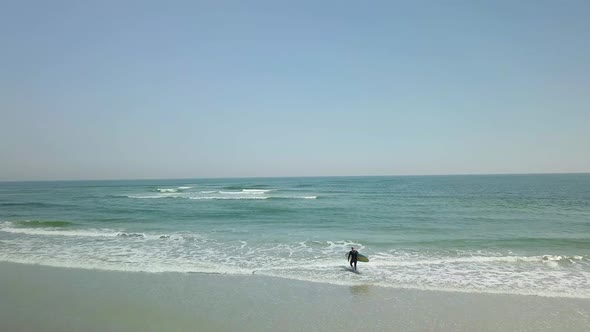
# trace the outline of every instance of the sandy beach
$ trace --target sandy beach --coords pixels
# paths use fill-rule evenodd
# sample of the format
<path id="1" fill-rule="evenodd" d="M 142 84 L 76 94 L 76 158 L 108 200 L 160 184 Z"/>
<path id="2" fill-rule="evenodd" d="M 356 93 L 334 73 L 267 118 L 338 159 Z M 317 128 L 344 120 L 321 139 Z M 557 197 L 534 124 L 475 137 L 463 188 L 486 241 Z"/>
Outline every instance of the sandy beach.
<path id="1" fill-rule="evenodd" d="M 356 331 L 587 331 L 590 324 L 590 300 L 531 296 L 426 291 L 395 289 L 372 286 L 340 286 L 258 276 L 236 276 L 178 273 L 138 273 L 59 268 L 8 263 L 0 263 L 0 330 L 5 331 L 339 331 L 343 330 Z"/>

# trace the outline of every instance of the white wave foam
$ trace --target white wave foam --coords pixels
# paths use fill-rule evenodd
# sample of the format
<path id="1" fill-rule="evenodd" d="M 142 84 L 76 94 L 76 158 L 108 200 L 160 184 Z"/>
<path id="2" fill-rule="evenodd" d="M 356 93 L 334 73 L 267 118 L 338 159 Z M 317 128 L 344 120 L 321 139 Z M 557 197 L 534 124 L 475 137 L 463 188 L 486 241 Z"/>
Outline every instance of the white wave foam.
<path id="1" fill-rule="evenodd" d="M 54 230 L 44 229 L 26 228 L 22 228 L 2 227 L 0 231 L 17 234 L 38 235 L 60 236 L 81 237 L 114 237 L 118 236 L 119 232 L 112 230 L 98 230 L 94 229 L 80 230 Z"/>
<path id="2" fill-rule="evenodd" d="M 458 264 L 463 263 L 498 263 L 503 262 L 507 263 L 528 262 L 541 262 L 542 258 L 539 256 L 530 257 L 522 256 L 500 256 L 486 257 L 482 256 L 464 257 L 450 257 L 438 259 L 428 259 L 427 257 L 415 260 L 401 260 L 398 258 L 392 257 L 389 255 L 377 254 L 372 256 L 372 261 L 374 266 L 393 267 L 398 266 L 433 265 Z"/>
<path id="3" fill-rule="evenodd" d="M 270 198 L 267 196 L 253 196 L 249 197 L 237 196 L 232 197 L 224 196 L 192 196 L 188 198 L 194 200 L 262 200 Z"/>
<path id="4" fill-rule="evenodd" d="M 317 196 L 271 196 L 271 198 L 276 199 L 312 199 L 317 199 Z"/>
<path id="5" fill-rule="evenodd" d="M 178 189 L 170 188 L 158 188 L 157 191 L 161 193 L 173 193 L 178 192 Z"/>
<path id="6" fill-rule="evenodd" d="M 83 237 L 97 238 L 118 238 L 141 239 L 147 239 L 152 240 L 161 239 L 182 240 L 199 238 L 199 236 L 195 234 L 151 234 L 131 232 L 127 232 L 109 229 L 88 229 L 68 230 L 64 230 L 57 228 L 46 228 L 42 229 L 38 228 L 19 228 L 11 227 L 11 222 L 6 222 L 4 227 L 0 227 L 0 231 L 9 233 L 39 236 L 55 236 L 76 237 L 85 238 Z"/>
<path id="7" fill-rule="evenodd" d="M 167 192 L 163 192 L 156 194 L 140 195 L 127 195 L 123 197 L 138 199 L 150 199 L 173 198 L 185 198 L 197 200 L 219 200 L 264 199 L 272 198 L 277 199 L 317 199 L 317 196 L 313 195 L 307 196 L 274 196 L 266 194 L 272 190 L 233 191 L 223 191 L 207 190 L 196 193 Z"/>
<path id="8" fill-rule="evenodd" d="M 220 194 L 237 195 L 262 195 L 272 191 L 274 191 L 270 189 L 243 189 L 240 191 L 219 191 Z"/>
<path id="9" fill-rule="evenodd" d="M 186 265 L 181 266 L 162 263 L 134 264 L 123 265 L 112 262 L 84 261 L 78 261 L 72 260 L 68 261 L 64 261 L 57 259 L 41 257 L 33 258 L 14 257 L 0 253 L 0 261 L 22 264 L 33 265 L 39 265 L 66 268 L 73 268 L 89 270 L 103 270 L 110 271 L 133 272 L 162 273 L 193 273 L 216 274 L 243 275 L 253 274 L 251 270 L 221 266 Z"/>
<path id="10" fill-rule="evenodd" d="M 143 233 L 130 233 L 120 232 L 115 235 L 119 237 L 130 238 L 144 238 L 147 236 Z"/>
<path id="11" fill-rule="evenodd" d="M 220 194 L 229 195 L 254 195 L 263 194 L 260 192 L 248 192 L 238 191 L 240 192 L 232 191 L 219 191 Z"/>
<path id="12" fill-rule="evenodd" d="M 0 230 L 23 232 L 30 236 L 2 237 L 0 260 L 69 267 L 152 272 L 196 272 L 200 273 L 257 274 L 284 278 L 345 285 L 367 284 L 386 287 L 422 289 L 479 293 L 502 293 L 568 297 L 590 298 L 590 258 L 582 255 L 562 256 L 555 255 L 533 256 L 504 255 L 492 252 L 416 251 L 397 250 L 373 252 L 361 244 L 350 241 L 298 241 L 287 243 L 266 243 L 246 233 L 240 233 L 240 238 L 222 236 L 223 240 L 190 233 L 159 234 L 155 233 L 108 230 L 65 230 L 23 229 L 5 227 Z M 352 246 L 368 256 L 371 261 L 359 265 L 360 275 L 344 272 L 347 264 L 343 256 Z M 55 241 L 49 235 L 66 235 Z M 546 262 L 554 262 L 556 267 L 548 266 Z M 577 264 L 569 264 L 570 259 Z"/>
<path id="13" fill-rule="evenodd" d="M 262 194 L 273 191 L 272 189 L 242 189 L 242 192 L 247 193 L 259 194 L 258 193 Z"/>
<path id="14" fill-rule="evenodd" d="M 570 261 L 570 262 L 578 260 L 584 260 L 584 257 L 579 255 L 568 256 L 560 255 L 543 255 L 541 260 L 548 261 Z"/>
<path id="15" fill-rule="evenodd" d="M 186 262 L 179 264 L 173 261 L 168 263 L 161 261 L 142 261 L 132 264 L 120 262 L 92 260 L 79 260 L 75 259 L 65 260 L 59 258 L 35 256 L 29 257 L 18 257 L 10 254 L 0 253 L 0 261 L 32 265 L 41 265 L 57 267 L 130 272 L 165 273 L 192 273 L 242 275 L 261 275 L 286 279 L 347 286 L 370 285 L 388 288 L 408 289 L 451 292 L 526 295 L 563 298 L 575 298 L 586 299 L 590 298 L 590 294 L 587 290 L 581 291 L 557 291 L 549 289 L 497 289 L 491 288 L 481 289 L 470 287 L 457 287 L 428 284 L 417 285 L 406 282 L 401 282 L 394 284 L 379 281 L 373 282 L 367 282 L 367 276 L 372 274 L 372 270 L 363 265 L 359 266 L 360 275 L 343 272 L 344 268 L 343 264 L 336 262 L 329 264 L 294 264 L 289 267 L 266 269 L 246 268 L 207 262 L 195 263 Z"/>
<path id="16" fill-rule="evenodd" d="M 318 283 L 325 283 L 342 286 L 363 286 L 370 285 L 387 288 L 404 289 L 427 291 L 434 291 L 454 293 L 497 294 L 522 295 L 529 296 L 539 296 L 553 298 L 565 298 L 590 299 L 590 292 L 581 292 L 571 291 L 565 292 L 545 290 L 509 289 L 481 289 L 466 287 L 447 287 L 424 284 L 420 285 L 405 283 L 400 283 L 394 284 L 383 282 L 365 282 L 363 277 L 355 279 L 349 278 L 335 278 L 328 281 L 322 278 L 317 277 L 312 274 L 297 274 L 291 273 L 287 275 L 282 273 L 259 271 L 255 271 L 257 275 L 262 275 L 274 277 Z M 362 274 L 368 273 L 361 267 Z"/>
<path id="17" fill-rule="evenodd" d="M 188 186 L 180 186 L 176 188 L 180 190 L 185 190 L 193 188 L 194 187 Z"/>

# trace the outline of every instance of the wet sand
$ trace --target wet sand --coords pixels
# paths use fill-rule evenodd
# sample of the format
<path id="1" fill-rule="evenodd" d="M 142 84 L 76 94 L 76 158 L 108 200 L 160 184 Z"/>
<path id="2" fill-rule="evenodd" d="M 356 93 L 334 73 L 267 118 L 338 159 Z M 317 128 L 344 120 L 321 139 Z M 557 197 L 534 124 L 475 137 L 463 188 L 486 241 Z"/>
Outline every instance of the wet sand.
<path id="1" fill-rule="evenodd" d="M 240 276 L 173 273 L 148 273 L 87 270 L 4 263 L 0 263 L 0 331 L 343 331 L 587 331 L 590 324 L 590 299 L 579 299 L 497 294 L 481 294 L 396 289 L 371 286 L 341 286 L 259 276 Z"/>

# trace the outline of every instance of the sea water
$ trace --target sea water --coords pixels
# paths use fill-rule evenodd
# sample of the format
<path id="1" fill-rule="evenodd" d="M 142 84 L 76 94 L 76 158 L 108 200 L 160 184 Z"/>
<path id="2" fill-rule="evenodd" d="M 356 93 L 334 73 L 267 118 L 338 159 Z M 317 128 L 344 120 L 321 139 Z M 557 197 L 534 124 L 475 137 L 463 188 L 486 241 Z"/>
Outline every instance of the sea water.
<path id="1" fill-rule="evenodd" d="M 590 174 L 542 175 L 490 175 L 444 176 L 282 178 L 97 181 L 30 182 L 0 182 L 0 261 L 74 268 L 128 271 L 262 275 L 324 283 L 457 291 L 590 298 Z M 358 263 L 359 273 L 351 273 L 344 256 L 352 245 L 370 258 L 370 263 Z"/>

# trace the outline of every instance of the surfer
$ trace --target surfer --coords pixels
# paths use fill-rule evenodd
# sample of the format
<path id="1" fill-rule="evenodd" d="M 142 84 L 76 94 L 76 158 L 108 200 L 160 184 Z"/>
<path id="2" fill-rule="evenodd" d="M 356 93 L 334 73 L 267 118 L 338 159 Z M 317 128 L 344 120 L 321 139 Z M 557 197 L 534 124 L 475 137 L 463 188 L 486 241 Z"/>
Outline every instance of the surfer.
<path id="1" fill-rule="evenodd" d="M 348 253 L 347 258 L 349 260 L 351 268 L 352 268 L 354 263 L 354 268 L 355 272 L 357 269 L 358 251 L 353 248 L 355 247 L 351 247 L 351 251 Z"/>

